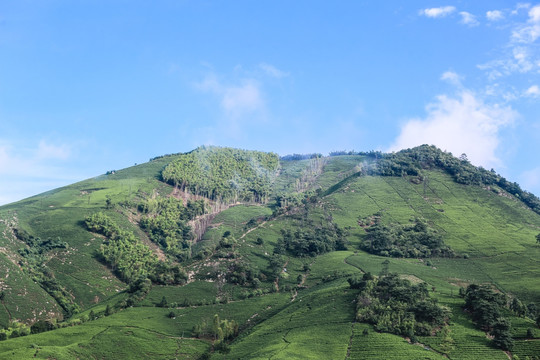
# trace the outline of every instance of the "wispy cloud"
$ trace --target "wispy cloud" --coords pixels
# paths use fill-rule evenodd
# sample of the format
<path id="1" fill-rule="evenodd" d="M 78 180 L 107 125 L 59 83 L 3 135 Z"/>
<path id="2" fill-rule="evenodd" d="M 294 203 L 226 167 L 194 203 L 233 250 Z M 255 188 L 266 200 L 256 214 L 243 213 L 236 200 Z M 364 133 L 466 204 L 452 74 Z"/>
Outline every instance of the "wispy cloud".
<path id="1" fill-rule="evenodd" d="M 510 20 L 510 34 L 508 42 L 504 48 L 503 53 L 498 58 L 483 64 L 478 65 L 479 69 L 486 71 L 489 79 L 494 80 L 503 76 L 508 76 L 515 73 L 525 74 L 540 71 L 540 55 L 538 51 L 537 41 L 540 36 L 540 5 L 530 7 L 526 4 L 522 4 L 518 9 L 528 9 L 525 20 L 518 21 L 514 20 Z"/>
<path id="2" fill-rule="evenodd" d="M 480 24 L 478 20 L 477 21 L 476 16 L 468 12 L 464 11 L 463 11 L 459 13 L 461 16 L 461 23 L 467 25 L 471 27 L 477 26 Z"/>
<path id="3" fill-rule="evenodd" d="M 226 83 L 218 79 L 216 75 L 212 73 L 205 76 L 203 81 L 196 83 L 196 87 L 202 91 L 212 93 L 218 97 L 220 106 L 227 116 L 231 116 L 235 118 L 263 109 L 265 104 L 259 82 L 255 79 L 249 78 L 240 79 L 232 83 Z"/>
<path id="4" fill-rule="evenodd" d="M 462 77 L 456 73 L 452 71 L 447 71 L 442 74 L 440 79 L 448 82 L 456 86 L 461 86 L 461 83 Z"/>
<path id="5" fill-rule="evenodd" d="M 450 151 L 455 154 L 466 153 L 471 162 L 489 168 L 500 164 L 496 151 L 500 143 L 499 134 L 500 129 L 513 123 L 519 114 L 510 107 L 497 104 L 486 104 L 481 97 L 469 90 L 463 89 L 455 96 L 442 95 L 437 97 L 435 102 L 426 107 L 426 117 L 409 119 L 401 128 L 401 132 L 390 149 L 394 151 L 423 144 L 433 144 L 444 150 Z"/>
<path id="6" fill-rule="evenodd" d="M 209 64 L 204 65 L 208 70 L 201 80 L 194 83 L 194 88 L 212 99 L 219 114 L 218 116 L 208 121 L 198 129 L 195 138 L 207 144 L 214 143 L 217 138 L 221 144 L 229 141 L 237 143 L 241 139 L 245 140 L 248 132 L 255 126 L 272 126 L 268 120 L 270 115 L 269 105 L 272 93 L 272 86 L 276 86 L 284 78 L 290 76 L 290 74 L 266 62 L 262 62 L 253 66 L 244 67 L 243 65 L 237 65 L 229 73 L 219 73 Z"/>
<path id="7" fill-rule="evenodd" d="M 540 36 L 540 4 L 531 8 L 528 13 L 528 19 L 526 23 L 519 25 L 513 30 L 512 35 L 513 40 L 519 43 L 524 43 L 529 44 L 535 42 Z"/>
<path id="8" fill-rule="evenodd" d="M 535 98 L 540 97 L 540 89 L 538 85 L 532 85 L 525 91 L 524 95 L 528 97 L 533 97 Z"/>
<path id="9" fill-rule="evenodd" d="M 236 115 L 254 111 L 261 109 L 264 105 L 259 84 L 254 79 L 244 79 L 238 86 L 225 87 L 222 95 L 221 106 L 230 114 Z"/>
<path id="10" fill-rule="evenodd" d="M 454 6 L 442 6 L 444 7 L 429 8 L 423 9 L 419 11 L 419 14 L 430 18 L 438 18 L 445 17 L 451 14 L 457 10 Z"/>
<path id="11" fill-rule="evenodd" d="M 486 18 L 490 21 L 499 21 L 504 19 L 504 15 L 502 11 L 498 10 L 494 10 L 490 11 L 487 11 L 486 14 Z"/>
<path id="12" fill-rule="evenodd" d="M 65 160 L 69 158 L 71 154 L 71 147 L 66 144 L 53 144 L 49 143 L 42 139 L 39 143 L 37 150 L 37 155 L 39 159 L 52 159 Z"/>
<path id="13" fill-rule="evenodd" d="M 7 203 L 17 200 L 81 179 L 64 170 L 65 162 L 71 159 L 72 147 L 66 144 L 55 144 L 42 140 L 38 143 L 27 146 L 23 144 L 0 139 L 0 187 L 2 191 L 0 195 L 0 204 Z M 9 192 L 4 190 L 9 188 Z"/>
<path id="14" fill-rule="evenodd" d="M 262 63 L 258 65 L 260 69 L 261 69 L 268 75 L 275 78 L 281 78 L 285 77 L 289 75 L 290 74 L 281 70 L 280 70 L 274 66 L 266 63 Z"/>
<path id="15" fill-rule="evenodd" d="M 511 11 L 511 15 L 518 15 L 521 10 L 525 10 L 530 8 L 530 3 L 519 3 L 515 6 L 514 10 Z"/>

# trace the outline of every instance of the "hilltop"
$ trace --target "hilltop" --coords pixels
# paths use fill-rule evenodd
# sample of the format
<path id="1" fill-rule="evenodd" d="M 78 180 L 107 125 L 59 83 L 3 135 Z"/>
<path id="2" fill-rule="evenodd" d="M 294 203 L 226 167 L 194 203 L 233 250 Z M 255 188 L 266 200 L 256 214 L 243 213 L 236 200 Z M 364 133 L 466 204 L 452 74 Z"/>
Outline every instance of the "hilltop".
<path id="1" fill-rule="evenodd" d="M 540 231 L 540 199 L 493 171 L 473 166 L 463 154 L 460 158 L 426 145 L 389 154 L 378 152 L 341 152 L 280 157 L 274 153 L 205 146 L 188 153 L 165 155 L 126 169 L 112 170 L 100 176 L 0 207 L 0 326 L 0 358 L 12 359 L 41 358 L 71 359 L 270 358 L 417 359 L 484 359 L 532 358 L 540 353 L 540 333 L 537 322 L 540 299 L 540 247 L 536 238 Z"/>

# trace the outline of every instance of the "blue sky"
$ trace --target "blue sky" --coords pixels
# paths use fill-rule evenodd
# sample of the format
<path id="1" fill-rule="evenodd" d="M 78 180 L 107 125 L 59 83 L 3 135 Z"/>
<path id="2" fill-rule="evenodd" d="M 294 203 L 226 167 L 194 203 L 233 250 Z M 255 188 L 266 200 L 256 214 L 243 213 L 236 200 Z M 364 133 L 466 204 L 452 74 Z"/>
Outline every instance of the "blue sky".
<path id="1" fill-rule="evenodd" d="M 44 191 L 138 163 L 162 154 L 188 151 L 204 143 L 288 154 L 340 150 L 375 150 L 393 151 L 429 142 L 458 156 L 465 152 L 472 163 L 493 169 L 540 196 L 540 8 L 540 4 L 503 1 L 238 1 L 19 1 L 0 1 L 0 205 Z"/>

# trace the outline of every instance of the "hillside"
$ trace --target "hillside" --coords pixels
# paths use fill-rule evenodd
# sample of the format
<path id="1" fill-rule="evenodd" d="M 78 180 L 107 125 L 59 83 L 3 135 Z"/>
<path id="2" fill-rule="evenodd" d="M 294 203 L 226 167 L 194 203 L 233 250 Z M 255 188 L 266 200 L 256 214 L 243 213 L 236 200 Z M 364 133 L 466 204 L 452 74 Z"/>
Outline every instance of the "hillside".
<path id="1" fill-rule="evenodd" d="M 537 320 L 540 303 L 540 247 L 536 238 L 540 231 L 540 200 L 497 174 L 427 145 L 391 154 L 375 152 L 298 155 L 280 158 L 276 154 L 206 146 L 185 154 L 166 155 L 140 165 L 116 171 L 0 207 L 0 326 L 0 359 L 52 358 L 61 359 L 172 359 L 289 359 L 293 358 L 334 359 L 499 359 L 540 357 L 540 331 Z"/>

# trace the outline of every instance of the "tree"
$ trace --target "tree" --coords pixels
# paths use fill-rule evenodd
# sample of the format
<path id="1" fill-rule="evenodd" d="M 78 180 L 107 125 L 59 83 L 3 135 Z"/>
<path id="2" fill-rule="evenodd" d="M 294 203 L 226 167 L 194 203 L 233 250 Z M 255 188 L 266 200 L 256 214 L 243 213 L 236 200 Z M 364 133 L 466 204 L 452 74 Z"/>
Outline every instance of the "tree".
<path id="1" fill-rule="evenodd" d="M 527 306 L 528 317 L 534 320 L 535 319 L 536 319 L 537 312 L 537 308 L 535 303 L 529 303 Z"/>
<path id="2" fill-rule="evenodd" d="M 112 310 L 109 304 L 107 304 L 105 311 L 105 316 L 108 316 L 112 314 Z"/>
<path id="3" fill-rule="evenodd" d="M 276 254 L 275 254 L 271 256 L 269 263 L 269 267 L 274 275 L 279 275 L 282 270 L 284 265 L 286 261 L 283 256 Z"/>
<path id="4" fill-rule="evenodd" d="M 389 272 L 389 268 L 390 262 L 387 258 L 386 260 L 382 262 L 382 268 L 380 273 L 381 277 L 383 275 L 387 275 Z"/>
<path id="5" fill-rule="evenodd" d="M 446 325 L 442 328 L 441 333 L 441 335 L 442 341 L 440 345 L 441 348 L 444 353 L 446 353 L 450 352 L 455 349 L 454 345 L 454 341 L 452 337 L 450 335 L 450 329 L 448 325 Z"/>
<path id="6" fill-rule="evenodd" d="M 539 245 L 540 243 L 540 233 L 536 235 L 536 240 Z"/>
<path id="7" fill-rule="evenodd" d="M 511 324 L 507 319 L 503 318 L 499 318 L 495 323 L 491 332 L 491 334 L 493 337 L 493 343 L 498 347 L 504 350 L 511 350 L 514 344 L 514 341 L 511 336 Z"/>
<path id="8" fill-rule="evenodd" d="M 519 299 L 514 297 L 511 303 L 510 308 L 516 315 L 520 317 L 524 317 L 526 315 L 527 311 L 527 309 L 522 303 Z"/>
<path id="9" fill-rule="evenodd" d="M 106 207 L 107 209 L 111 209 L 112 207 L 112 201 L 109 195 L 107 195 L 106 198 Z"/>
<path id="10" fill-rule="evenodd" d="M 31 326 L 31 333 L 34 334 L 49 331 L 54 329 L 54 324 L 49 321 L 39 320 Z"/>
<path id="11" fill-rule="evenodd" d="M 158 303 L 158 307 L 162 307 L 163 308 L 167 307 L 168 303 L 165 297 L 166 296 L 163 296 L 159 304 Z"/>
<path id="12" fill-rule="evenodd" d="M 212 332 L 215 338 L 217 339 L 218 334 L 218 330 L 221 330 L 220 326 L 221 324 L 221 322 L 218 314 L 215 314 L 213 320 L 212 328 Z"/>

